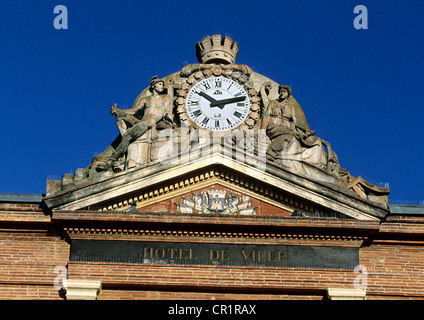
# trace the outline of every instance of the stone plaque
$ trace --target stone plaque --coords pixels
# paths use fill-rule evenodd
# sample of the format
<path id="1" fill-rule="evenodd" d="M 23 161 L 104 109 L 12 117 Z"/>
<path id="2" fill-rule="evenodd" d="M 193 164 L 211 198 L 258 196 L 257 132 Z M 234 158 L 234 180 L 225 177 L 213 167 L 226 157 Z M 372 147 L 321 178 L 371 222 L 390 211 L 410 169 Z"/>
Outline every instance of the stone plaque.
<path id="1" fill-rule="evenodd" d="M 265 245 L 243 244 L 202 243 L 182 242 L 150 242 L 107 240 L 85 240 L 77 239 L 72 241 L 70 256 L 70 261 L 75 261 L 148 264 L 179 264 L 246 266 L 294 267 L 301 268 L 325 268 L 352 269 L 359 264 L 359 248 L 354 247 L 326 246 Z"/>

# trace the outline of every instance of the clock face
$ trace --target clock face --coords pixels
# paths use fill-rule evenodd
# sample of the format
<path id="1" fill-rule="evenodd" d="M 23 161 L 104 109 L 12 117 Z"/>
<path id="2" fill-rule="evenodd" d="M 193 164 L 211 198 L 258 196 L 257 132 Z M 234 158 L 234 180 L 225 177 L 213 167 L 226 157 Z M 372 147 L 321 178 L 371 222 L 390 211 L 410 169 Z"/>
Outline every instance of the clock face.
<path id="1" fill-rule="evenodd" d="M 194 85 L 188 93 L 186 104 L 187 112 L 189 116 L 199 127 L 216 131 L 226 131 L 237 127 L 247 118 L 250 106 L 248 95 L 244 87 L 235 81 L 227 78 L 219 77 L 212 77 L 203 80 Z"/>

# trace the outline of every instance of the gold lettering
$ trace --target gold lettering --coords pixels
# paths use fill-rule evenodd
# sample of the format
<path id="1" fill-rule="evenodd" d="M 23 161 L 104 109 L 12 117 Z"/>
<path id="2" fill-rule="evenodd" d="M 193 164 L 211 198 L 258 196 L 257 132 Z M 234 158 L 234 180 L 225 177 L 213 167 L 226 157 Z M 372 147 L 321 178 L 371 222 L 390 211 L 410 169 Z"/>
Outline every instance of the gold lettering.
<path id="1" fill-rule="evenodd" d="M 218 260 L 219 258 L 219 254 L 218 250 L 210 249 L 210 260 Z"/>
<path id="2" fill-rule="evenodd" d="M 282 262 L 287 262 L 287 258 L 285 252 L 279 251 L 278 252 L 278 261 L 280 262 L 284 261 Z"/>
<path id="3" fill-rule="evenodd" d="M 193 249 L 189 249 L 189 259 L 192 260 L 196 260 L 199 258 L 197 256 L 193 256 Z"/>
<path id="4" fill-rule="evenodd" d="M 168 253 L 169 251 L 171 255 L 170 258 L 171 259 L 175 259 L 174 254 L 177 253 L 178 249 L 174 248 L 168 248 Z"/>
<path id="5" fill-rule="evenodd" d="M 270 262 L 274 262 L 276 261 L 276 257 L 275 254 L 273 258 L 272 256 L 273 251 L 272 253 L 272 251 L 268 251 L 268 261 Z"/>
<path id="6" fill-rule="evenodd" d="M 147 258 L 153 258 L 153 248 L 144 248 L 144 256 L 142 257 Z M 149 255 L 150 257 L 147 256 Z M 148 251 L 149 249 L 149 253 Z"/>
<path id="7" fill-rule="evenodd" d="M 248 254 L 243 250 L 242 249 L 242 253 L 245 260 L 246 261 L 249 259 L 250 253 Z"/>
<path id="8" fill-rule="evenodd" d="M 229 255 L 229 250 L 222 250 L 221 253 L 221 260 L 224 261 L 228 261 L 230 260 Z"/>
<path id="9" fill-rule="evenodd" d="M 187 259 L 187 249 L 180 249 L 179 252 L 179 259 Z"/>
<path id="10" fill-rule="evenodd" d="M 266 256 L 262 257 L 262 253 L 264 252 L 258 251 L 258 262 L 262 262 L 267 260 L 266 254 L 264 255 Z"/>
<path id="11" fill-rule="evenodd" d="M 214 260 L 229 261 L 230 259 L 229 254 L 229 250 L 222 250 L 220 251 L 212 249 L 210 251 L 210 260 Z"/>
<path id="12" fill-rule="evenodd" d="M 263 261 L 261 250 L 260 252 L 260 250 L 254 251 L 256 250 L 252 251 L 252 262 L 257 262 L 266 261 L 266 256 Z"/>
<path id="13" fill-rule="evenodd" d="M 163 248 L 159 248 L 155 250 L 155 254 L 156 258 L 164 258 L 165 254 L 165 250 Z"/>

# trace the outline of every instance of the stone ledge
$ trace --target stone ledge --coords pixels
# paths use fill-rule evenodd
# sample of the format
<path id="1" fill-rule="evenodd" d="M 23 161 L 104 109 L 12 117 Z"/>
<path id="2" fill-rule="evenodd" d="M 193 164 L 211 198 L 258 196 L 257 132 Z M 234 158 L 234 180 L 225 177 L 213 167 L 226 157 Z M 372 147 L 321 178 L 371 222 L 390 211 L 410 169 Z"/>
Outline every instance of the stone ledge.
<path id="1" fill-rule="evenodd" d="M 365 300 L 366 294 L 366 290 L 362 289 L 346 288 L 327 288 L 327 296 L 329 300 Z"/>
<path id="2" fill-rule="evenodd" d="M 92 280 L 70 279 L 64 279 L 63 282 L 64 289 L 66 290 L 66 300 L 96 300 L 101 290 L 102 282 L 100 281 Z"/>

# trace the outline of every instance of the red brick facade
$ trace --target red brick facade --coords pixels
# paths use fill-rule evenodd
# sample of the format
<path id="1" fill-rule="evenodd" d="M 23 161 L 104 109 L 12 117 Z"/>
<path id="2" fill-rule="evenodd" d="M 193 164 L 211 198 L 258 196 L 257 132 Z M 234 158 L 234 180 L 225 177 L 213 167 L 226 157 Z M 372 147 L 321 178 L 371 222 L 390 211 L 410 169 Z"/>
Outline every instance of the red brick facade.
<path id="1" fill-rule="evenodd" d="M 0 299 L 65 299 L 65 294 L 61 286 L 63 279 L 96 280 L 102 283 L 97 299 L 264 299 L 268 300 L 311 299 L 319 300 L 328 299 L 328 288 L 365 288 L 367 300 L 384 299 L 424 299 L 424 293 L 424 216 L 391 214 L 382 222 L 351 219 L 250 216 L 229 217 L 174 214 L 101 212 L 87 211 L 49 211 L 40 203 L 8 203 L 2 202 L 0 209 Z M 359 249 L 359 267 L 352 270 L 341 269 L 195 265 L 145 264 L 69 261 L 71 244 L 74 239 L 85 239 L 214 243 L 261 244 L 280 244 L 302 246 L 329 246 L 354 247 Z"/>

